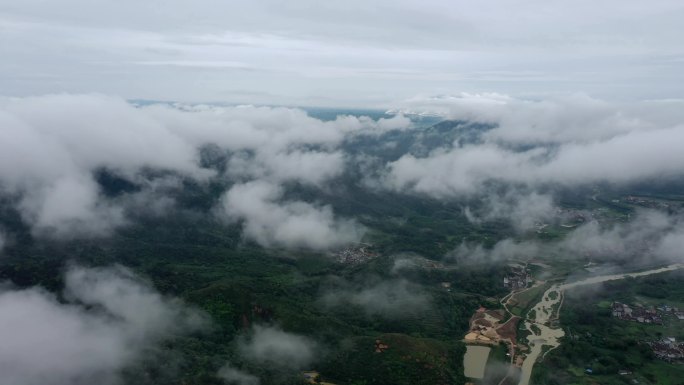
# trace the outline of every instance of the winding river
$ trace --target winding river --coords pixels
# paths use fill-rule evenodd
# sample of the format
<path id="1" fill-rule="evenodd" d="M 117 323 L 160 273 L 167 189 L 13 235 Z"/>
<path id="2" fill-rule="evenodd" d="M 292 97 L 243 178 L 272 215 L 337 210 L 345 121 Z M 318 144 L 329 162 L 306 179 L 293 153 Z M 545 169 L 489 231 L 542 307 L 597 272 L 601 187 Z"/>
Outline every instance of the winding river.
<path id="1" fill-rule="evenodd" d="M 557 318 L 562 304 L 564 290 L 570 289 L 579 286 L 595 284 L 613 280 L 623 279 L 629 277 L 640 277 L 684 268 L 684 264 L 675 264 L 664 267 L 640 272 L 598 276 L 588 278 L 573 282 L 553 285 L 543 294 L 542 298 L 527 314 L 524 323 L 525 329 L 531 333 L 527 338 L 530 349 L 523 363 L 519 385 L 528 385 L 533 368 L 539 357 L 543 357 L 547 352 L 556 348 L 560 345 L 560 338 L 564 336 L 564 330 L 559 327 L 552 327 L 549 321 L 553 318 Z"/>

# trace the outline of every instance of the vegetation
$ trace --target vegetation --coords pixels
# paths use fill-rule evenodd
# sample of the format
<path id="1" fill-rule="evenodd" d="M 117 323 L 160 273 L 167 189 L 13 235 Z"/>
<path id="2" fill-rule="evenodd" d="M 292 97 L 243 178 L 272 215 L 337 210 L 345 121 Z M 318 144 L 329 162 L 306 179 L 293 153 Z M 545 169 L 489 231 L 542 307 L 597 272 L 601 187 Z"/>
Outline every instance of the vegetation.
<path id="1" fill-rule="evenodd" d="M 177 296 L 209 313 L 216 327 L 209 333 L 176 338 L 164 345 L 163 351 L 152 354 L 125 374 L 131 384 L 220 384 L 215 374 L 227 361 L 260 377 L 263 384 L 301 382 L 300 372 L 265 368 L 243 360 L 236 352 L 234 340 L 255 324 L 276 324 L 290 332 L 306 335 L 324 347 L 326 352 L 313 364 L 324 379 L 339 384 L 406 384 L 463 383 L 462 358 L 464 347 L 459 341 L 467 327 L 471 313 L 486 301 L 487 295 L 497 295 L 502 291 L 498 286 L 503 270 L 497 267 L 462 269 L 415 269 L 406 273 L 405 278 L 422 287 L 432 300 L 427 311 L 399 319 L 367 313 L 360 307 L 348 306 L 326 307 L 320 301 L 332 278 L 342 279 L 354 285 L 391 278 L 392 258 L 380 257 L 361 266 L 339 264 L 328 256 L 304 251 L 268 250 L 243 240 L 238 226 L 222 224 L 209 216 L 169 216 L 157 219 L 147 218 L 122 230 L 113 238 L 93 240 L 37 242 L 28 234 L 7 248 L 0 264 L 0 278 L 24 287 L 37 285 L 58 293 L 63 285 L 60 273 L 67 263 L 98 265 L 123 264 L 148 278 L 163 294 Z M 373 342 L 377 339 L 387 340 L 391 348 L 382 354 L 373 353 Z M 451 291 L 445 291 L 440 282 L 452 282 Z M 178 366 L 171 372 L 167 367 L 171 361 Z"/>

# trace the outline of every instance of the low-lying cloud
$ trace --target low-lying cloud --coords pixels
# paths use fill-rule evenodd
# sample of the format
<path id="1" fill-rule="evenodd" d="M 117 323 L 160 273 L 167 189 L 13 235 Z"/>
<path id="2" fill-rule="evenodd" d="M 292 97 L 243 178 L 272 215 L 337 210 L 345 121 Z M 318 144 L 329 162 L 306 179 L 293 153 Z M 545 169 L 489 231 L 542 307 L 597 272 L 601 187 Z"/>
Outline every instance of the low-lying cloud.
<path id="1" fill-rule="evenodd" d="M 230 219 L 243 221 L 244 235 L 264 246 L 304 247 L 314 249 L 324 249 L 359 241 L 363 231 L 362 227 L 353 220 L 335 218 L 331 207 L 315 205 L 300 201 L 282 201 L 283 190 L 278 186 L 262 181 L 253 181 L 233 186 L 225 195 L 222 202 L 225 212 Z"/>
<path id="2" fill-rule="evenodd" d="M 316 343 L 310 339 L 306 337 L 284 331 L 277 327 L 261 326 L 256 325 L 253 329 L 251 334 L 239 341 L 238 350 L 245 359 L 259 364 L 270 365 L 285 369 L 301 369 L 309 365 L 315 360 L 318 347 Z"/>
<path id="3" fill-rule="evenodd" d="M 513 259 L 528 260 L 540 255 L 585 258 L 597 261 L 626 261 L 645 264 L 663 262 L 681 263 L 684 259 L 681 248 L 684 243 L 684 234 L 681 230 L 681 225 L 684 221 L 681 215 L 670 215 L 653 210 L 637 211 L 629 222 L 619 222 L 608 224 L 603 224 L 596 220 L 592 220 L 575 228 L 560 240 L 551 241 L 525 240 L 520 241 L 508 238 L 500 241 L 490 248 L 486 248 L 479 244 L 463 243 L 445 257 L 464 263 L 496 262 Z"/>
<path id="4" fill-rule="evenodd" d="M 629 104 L 614 104 L 579 95 L 547 101 L 532 101 L 515 99 L 502 95 L 461 95 L 460 97 L 417 100 L 411 101 L 415 108 L 437 111 L 446 117 L 491 123 L 497 127 L 481 134 L 481 143 L 456 143 L 450 148 L 436 150 L 423 158 L 408 154 L 387 165 L 384 185 L 390 189 L 425 194 L 441 198 L 477 194 L 490 182 L 521 184 L 533 188 L 550 184 L 568 187 L 600 182 L 631 183 L 655 178 L 682 177 L 684 167 L 684 153 L 678 150 L 678 144 L 684 141 L 682 102 L 645 102 Z"/>
<path id="5" fill-rule="evenodd" d="M 329 290 L 322 295 L 322 303 L 329 307 L 353 305 L 361 307 L 369 315 L 378 315 L 390 318 L 402 318 L 412 316 L 419 312 L 429 310 L 431 303 L 430 296 L 422 291 L 420 287 L 403 279 L 395 279 L 379 282 L 365 286 L 357 287 L 346 283 L 341 287 Z"/>
<path id="6" fill-rule="evenodd" d="M 315 361 L 320 351 L 319 345 L 311 339 L 302 335 L 284 331 L 280 327 L 271 325 L 255 325 L 249 332 L 237 338 L 236 343 L 237 353 L 243 363 L 248 365 L 244 368 L 239 368 L 229 361 L 218 371 L 217 376 L 222 379 L 228 384 L 239 385 L 258 385 L 262 380 L 251 372 L 256 372 L 256 368 L 260 368 L 261 374 L 265 370 L 271 374 L 275 373 L 280 376 L 286 373 L 294 373 L 307 367 Z"/>
<path id="7" fill-rule="evenodd" d="M 483 199 L 482 206 L 478 210 L 474 211 L 469 207 L 464 208 L 464 213 L 469 221 L 476 224 L 494 220 L 504 220 L 510 222 L 513 227 L 519 231 L 524 231 L 529 230 L 537 224 L 541 222 L 547 222 L 556 215 L 557 209 L 553 202 L 553 197 L 548 194 L 542 194 L 535 192 L 528 193 L 511 190 L 503 194 L 489 194 Z"/>
<path id="8" fill-rule="evenodd" d="M 236 368 L 229 364 L 225 364 L 218 372 L 218 377 L 224 380 L 227 384 L 236 385 L 257 385 L 261 382 L 258 377 Z"/>
<path id="9" fill-rule="evenodd" d="M 66 272 L 65 281 L 64 301 L 38 287 L 23 289 L 3 288 L 0 292 L 0 348 L 0 369 L 3 385 L 66 385 L 99 383 L 104 384 L 119 384 L 121 370 L 141 359 L 143 355 L 149 354 L 157 343 L 172 336 L 201 330 L 208 325 L 207 317 L 196 310 L 187 307 L 177 300 L 164 297 L 127 270 L 121 267 L 96 269 L 73 267 Z"/>
<path id="10" fill-rule="evenodd" d="M 446 255 L 446 259 L 456 261 L 460 264 L 467 264 L 488 263 L 514 259 L 529 259 L 539 254 L 544 247 L 536 241 L 518 241 L 508 238 L 498 242 L 491 248 L 486 248 L 479 244 L 463 242 L 451 252 Z"/>
<path id="11" fill-rule="evenodd" d="M 617 223 L 610 226 L 602 226 L 598 221 L 591 221 L 579 227 L 566 236 L 558 245 L 561 249 L 581 256 L 608 257 L 617 257 L 625 259 L 654 258 L 663 259 L 669 257 L 659 252 L 660 245 L 666 237 L 670 239 L 678 233 L 678 227 L 682 221 L 682 217 L 667 215 L 658 211 L 644 210 L 636 213 L 633 219 L 625 223 Z"/>

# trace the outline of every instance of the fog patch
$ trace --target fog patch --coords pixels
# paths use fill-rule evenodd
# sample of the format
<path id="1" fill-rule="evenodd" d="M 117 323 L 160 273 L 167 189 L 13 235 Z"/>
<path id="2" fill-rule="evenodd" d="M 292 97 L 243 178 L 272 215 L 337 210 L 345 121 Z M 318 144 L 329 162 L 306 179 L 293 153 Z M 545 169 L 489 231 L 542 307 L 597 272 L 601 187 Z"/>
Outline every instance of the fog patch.
<path id="1" fill-rule="evenodd" d="M 607 227 L 601 225 L 596 221 L 592 221 L 579 227 L 566 236 L 558 245 L 560 249 L 568 253 L 573 253 L 581 256 L 596 257 L 611 257 L 619 259 L 629 259 L 633 257 L 646 258 L 650 255 L 665 257 L 666 255 L 658 255 L 658 247 L 665 239 L 673 239 L 671 235 L 677 233 L 676 225 L 680 222 L 679 218 L 651 210 L 642 210 L 637 212 L 632 220 L 626 223 L 617 223 Z"/>
<path id="2" fill-rule="evenodd" d="M 227 173 L 231 178 L 240 179 L 262 179 L 280 182 L 293 180 L 320 187 L 326 181 L 341 174 L 344 170 L 344 154 L 339 151 L 332 152 L 316 151 L 304 151 L 300 150 L 270 153 L 258 150 L 256 154 L 238 153 L 229 160 Z"/>
<path id="3" fill-rule="evenodd" d="M 391 267 L 390 274 L 397 275 L 404 271 L 412 270 L 421 266 L 417 262 L 416 257 L 406 256 L 396 256 L 393 260 L 392 269 Z"/>
<path id="4" fill-rule="evenodd" d="M 65 302 L 59 301 L 55 295 L 37 287 L 22 289 L 3 288 L 0 292 L 0 355 L 3 383 L 10 385 L 26 385 L 41 384 L 54 385 L 91 384 L 95 382 L 102 384 L 119 384 L 121 370 L 137 362 L 161 341 L 170 337 L 204 329 L 208 326 L 208 320 L 204 314 L 183 304 L 178 300 L 164 297 L 129 271 L 121 267 L 96 269 L 71 266 L 65 277 Z"/>
<path id="5" fill-rule="evenodd" d="M 684 229 L 682 229 L 680 223 L 680 226 L 663 237 L 660 243 L 655 249 L 656 254 L 671 261 L 684 262 Z"/>
<path id="6" fill-rule="evenodd" d="M 56 238 L 70 238 L 74 236 L 94 237 L 107 235 L 115 228 L 124 223 L 123 207 L 117 206 L 100 198 L 97 187 L 92 179 L 82 178 L 62 178 L 49 185 L 34 191 L 27 192 L 19 206 L 24 218 L 32 227 L 34 234 Z"/>
<path id="7" fill-rule="evenodd" d="M 321 300 L 324 305 L 331 308 L 353 305 L 361 308 L 369 315 L 377 315 L 392 318 L 404 318 L 414 316 L 416 313 L 429 310 L 432 304 L 430 296 L 418 286 L 403 279 L 395 279 L 387 281 L 382 281 L 366 286 L 358 287 L 342 281 L 341 286 L 324 292 Z"/>
<path id="8" fill-rule="evenodd" d="M 509 238 L 497 242 L 492 248 L 486 248 L 481 244 L 463 242 L 452 251 L 445 256 L 445 260 L 451 260 L 461 264 L 472 264 L 493 263 L 512 260 L 527 260 L 536 256 L 542 248 L 539 243 L 532 241 L 519 241 Z"/>
<path id="9" fill-rule="evenodd" d="M 259 378 L 253 375 L 246 372 L 233 367 L 229 364 L 225 364 L 218 372 L 217 376 L 222 379 L 228 384 L 235 385 L 258 385 L 260 382 Z"/>
<path id="10" fill-rule="evenodd" d="M 536 157 L 544 153 L 544 149 L 534 149 L 523 152 L 515 152 L 503 149 L 493 144 L 484 144 L 480 145 L 468 145 L 448 150 L 440 149 L 432 152 L 426 157 L 417 157 L 411 154 L 404 155 L 396 161 L 387 164 L 385 173 L 382 177 L 381 182 L 385 187 L 396 191 L 423 194 L 442 199 L 450 198 L 456 196 L 469 196 L 482 191 L 486 182 L 493 180 L 497 180 L 505 182 L 515 182 L 522 169 Z"/>
<path id="11" fill-rule="evenodd" d="M 525 193 L 511 190 L 501 195 L 491 194 L 486 196 L 481 207 L 474 211 L 468 206 L 463 210 L 466 217 L 471 223 L 480 224 L 487 221 L 498 220 L 504 220 L 509 222 L 519 232 L 527 231 L 534 228 L 536 224 L 549 221 L 555 216 L 557 209 L 553 202 L 552 196 L 535 192 Z"/>
<path id="12" fill-rule="evenodd" d="M 484 378 L 480 381 L 482 385 L 497 385 L 503 382 L 503 378 L 507 378 L 506 383 L 518 383 L 521 374 L 519 369 L 510 363 L 497 360 L 491 357 L 487 362 Z"/>
<path id="13" fill-rule="evenodd" d="M 238 350 L 243 357 L 249 361 L 264 365 L 272 365 L 286 369 L 301 369 L 309 365 L 315 360 L 318 347 L 316 343 L 308 338 L 303 336 L 283 331 L 279 328 L 275 327 L 256 325 L 253 329 L 251 334 L 238 341 Z"/>
<path id="14" fill-rule="evenodd" d="M 487 263 L 510 260 L 530 260 L 538 256 L 587 259 L 597 262 L 616 262 L 623 261 L 638 265 L 646 265 L 665 262 L 680 262 L 684 259 L 679 251 L 684 244 L 684 234 L 681 230 L 681 225 L 684 221 L 681 215 L 669 215 L 653 210 L 639 210 L 632 217 L 632 221 L 607 224 L 602 224 L 595 220 L 586 223 L 574 229 L 560 240 L 542 242 L 537 240 L 518 240 L 507 238 L 497 242 L 492 248 L 486 248 L 481 244 L 463 242 L 444 257 L 448 260 L 454 260 L 460 263 Z M 603 272 L 607 274 L 609 266 L 605 264 Z M 616 266 L 615 271 L 620 269 Z"/>

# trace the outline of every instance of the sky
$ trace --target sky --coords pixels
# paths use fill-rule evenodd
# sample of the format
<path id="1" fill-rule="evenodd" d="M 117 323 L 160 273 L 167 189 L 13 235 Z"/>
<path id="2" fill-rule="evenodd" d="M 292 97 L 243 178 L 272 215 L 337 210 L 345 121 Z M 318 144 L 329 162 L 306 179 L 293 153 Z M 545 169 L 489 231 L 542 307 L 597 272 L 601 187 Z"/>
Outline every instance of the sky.
<path id="1" fill-rule="evenodd" d="M 392 0 L 335 2 L 307 0 L 198 1 L 162 0 L 137 1 L 129 0 L 24 0 L 0 2 L 0 93 L 6 96 L 25 96 L 58 93 L 102 93 L 124 98 L 202 102 L 246 103 L 295 106 L 388 107 L 410 98 L 464 93 L 494 92 L 525 98 L 542 99 L 552 95 L 581 93 L 608 100 L 682 99 L 684 74 L 684 3 L 678 0 L 639 1 L 635 0 L 576 1 L 520 0 L 502 1 Z"/>

